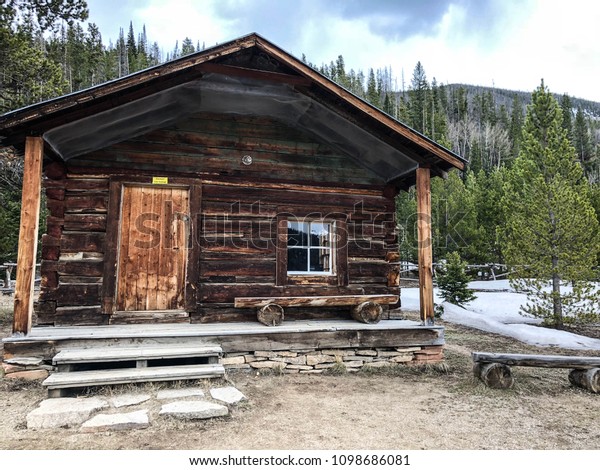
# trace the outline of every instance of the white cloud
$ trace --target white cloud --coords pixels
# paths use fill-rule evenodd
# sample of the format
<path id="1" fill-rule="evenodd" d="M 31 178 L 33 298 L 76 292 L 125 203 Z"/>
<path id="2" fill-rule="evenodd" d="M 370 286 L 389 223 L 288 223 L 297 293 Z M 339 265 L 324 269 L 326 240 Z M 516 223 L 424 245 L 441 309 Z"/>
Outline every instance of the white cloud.
<path id="1" fill-rule="evenodd" d="M 144 3 L 144 6 L 134 8 L 132 14 L 140 28 L 145 23 L 150 42 L 156 42 L 167 51 L 172 50 L 178 40 L 180 46 L 182 41 L 188 36 L 194 43 L 198 41 L 203 42 L 209 47 L 219 42 L 223 42 L 235 38 L 228 35 L 232 21 L 219 18 L 214 12 L 213 3 L 209 1 L 199 2 L 192 0 L 180 0 L 174 1 L 153 0 Z"/>
<path id="2" fill-rule="evenodd" d="M 585 0 L 570 0 L 567 4 L 557 0 L 533 0 L 529 2 L 502 0 L 492 0 L 484 6 L 459 1 L 448 2 L 449 6 L 437 24 L 423 18 L 428 10 L 424 7 L 416 13 L 422 16 L 390 20 L 390 9 L 370 10 L 366 1 L 363 15 L 356 7 L 352 15 L 344 14 L 335 2 L 326 6 L 316 1 L 302 1 L 272 4 L 267 0 L 230 0 L 227 4 L 217 3 L 224 0 L 151 0 L 145 3 L 122 0 L 117 13 L 122 17 L 100 26 L 102 32 L 113 29 L 116 22 L 127 28 L 130 18 L 137 33 L 145 23 L 150 41 L 157 41 L 166 53 L 186 37 L 209 46 L 230 40 L 254 31 L 298 57 L 304 53 L 310 61 L 319 65 L 343 55 L 348 68 L 361 69 L 366 73 L 369 67 L 391 67 L 400 81 L 402 69 L 408 84 L 416 62 L 421 61 L 430 80 L 434 77 L 445 83 L 464 83 L 530 91 L 536 89 L 542 77 L 553 92 L 600 101 L 600 87 L 596 84 L 600 72 L 600 9 Z M 92 20 L 111 4 L 113 0 L 89 0 Z M 414 21 L 419 27 L 410 28 L 402 21 Z"/>

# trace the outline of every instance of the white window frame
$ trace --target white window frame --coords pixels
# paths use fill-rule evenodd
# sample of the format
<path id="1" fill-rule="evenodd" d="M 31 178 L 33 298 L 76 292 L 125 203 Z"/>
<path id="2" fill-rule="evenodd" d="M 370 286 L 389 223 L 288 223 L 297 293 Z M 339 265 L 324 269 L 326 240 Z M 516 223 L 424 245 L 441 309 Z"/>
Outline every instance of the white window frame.
<path id="1" fill-rule="evenodd" d="M 302 224 L 308 224 L 308 246 L 287 246 L 288 254 L 290 249 L 305 249 L 307 252 L 307 271 L 287 271 L 287 275 L 298 276 L 331 276 L 335 274 L 334 267 L 335 248 L 334 244 L 335 236 L 334 236 L 336 228 L 335 221 L 323 220 L 288 220 L 288 225 L 287 229 L 289 230 L 289 224 L 293 223 Z M 310 237 L 311 227 L 313 223 L 316 224 L 329 225 L 329 246 L 325 247 L 312 247 L 310 244 Z M 310 271 L 310 256 L 311 250 L 317 250 L 315 249 L 328 250 L 329 252 L 328 270 L 324 271 Z"/>

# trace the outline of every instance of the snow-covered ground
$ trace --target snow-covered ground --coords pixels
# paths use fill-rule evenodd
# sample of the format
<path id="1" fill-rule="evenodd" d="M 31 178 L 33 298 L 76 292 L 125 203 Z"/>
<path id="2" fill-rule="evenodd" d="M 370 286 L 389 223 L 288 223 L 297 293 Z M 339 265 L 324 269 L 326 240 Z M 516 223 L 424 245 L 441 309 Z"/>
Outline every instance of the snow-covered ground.
<path id="1" fill-rule="evenodd" d="M 600 350 L 600 340 L 553 329 L 536 326 L 542 321 L 532 317 L 526 317 L 519 313 L 520 306 L 526 302 L 526 295 L 514 292 L 507 281 L 476 281 L 469 284 L 472 289 L 485 289 L 487 292 L 476 292 L 477 298 L 463 308 L 447 303 L 443 303 L 444 309 L 443 320 L 501 335 L 508 336 L 529 344 L 546 347 L 553 346 L 570 349 Z M 419 310 L 419 293 L 417 288 L 402 288 L 401 293 L 402 308 Z M 442 303 L 435 289 L 434 294 L 435 303 Z"/>

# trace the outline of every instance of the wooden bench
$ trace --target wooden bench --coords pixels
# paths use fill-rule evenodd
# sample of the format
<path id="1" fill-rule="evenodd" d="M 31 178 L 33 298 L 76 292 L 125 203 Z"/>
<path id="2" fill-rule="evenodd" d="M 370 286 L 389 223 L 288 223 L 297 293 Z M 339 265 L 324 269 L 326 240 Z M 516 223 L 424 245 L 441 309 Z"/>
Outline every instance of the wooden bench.
<path id="1" fill-rule="evenodd" d="M 396 304 L 399 300 L 399 295 L 384 294 L 382 295 L 349 295 L 327 296 L 299 296 L 277 297 L 235 297 L 234 302 L 234 308 L 246 308 L 250 307 L 257 308 L 257 315 L 258 321 L 266 325 L 273 326 L 281 324 L 284 317 L 284 307 L 317 307 L 350 306 L 353 318 L 364 323 L 377 323 L 381 319 L 382 311 L 381 304 Z"/>
<path id="2" fill-rule="evenodd" d="M 569 376 L 570 383 L 576 386 L 584 388 L 594 393 L 600 393 L 600 357 L 569 356 L 490 353 L 482 352 L 473 352 L 472 357 L 474 364 L 474 375 L 481 380 L 488 386 L 492 388 L 506 389 L 511 387 L 514 382 L 510 366 L 554 368 L 566 368 L 571 369 Z"/>

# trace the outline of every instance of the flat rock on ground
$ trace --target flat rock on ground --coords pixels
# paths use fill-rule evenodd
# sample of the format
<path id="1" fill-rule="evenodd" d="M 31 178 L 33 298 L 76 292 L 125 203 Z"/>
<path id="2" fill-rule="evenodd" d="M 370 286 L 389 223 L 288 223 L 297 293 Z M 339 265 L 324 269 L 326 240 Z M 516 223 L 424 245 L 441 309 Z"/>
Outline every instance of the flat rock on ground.
<path id="1" fill-rule="evenodd" d="M 27 427 L 30 429 L 43 429 L 76 426 L 87 420 L 93 412 L 109 407 L 108 402 L 100 398 L 92 397 L 90 398 L 54 398 L 45 400 L 40 403 L 39 407 L 30 412 L 27 416 Z"/>
<path id="2" fill-rule="evenodd" d="M 246 399 L 245 395 L 236 388 L 231 386 L 230 387 L 212 388 L 210 390 L 210 394 L 213 399 L 220 401 L 224 403 L 232 405 Z"/>
<path id="3" fill-rule="evenodd" d="M 193 397 L 204 397 L 204 393 L 202 389 L 194 387 L 194 388 L 168 389 L 157 391 L 157 399 L 162 400 L 175 399 Z"/>
<path id="4" fill-rule="evenodd" d="M 118 408 L 136 405 L 147 401 L 151 399 L 151 394 L 125 394 L 123 395 L 118 395 L 109 399 L 110 403 L 113 407 Z"/>
<path id="5" fill-rule="evenodd" d="M 90 419 L 82 424 L 81 429 L 84 432 L 118 431 L 125 430 L 140 429 L 147 428 L 149 424 L 148 410 L 139 410 L 128 413 L 103 414 L 99 414 Z"/>
<path id="6" fill-rule="evenodd" d="M 205 401 L 179 401 L 170 403 L 163 405 L 159 413 L 161 415 L 165 415 L 180 419 L 187 419 L 191 420 L 196 419 L 206 419 L 215 417 L 226 416 L 229 412 L 226 406 L 221 405 Z"/>

